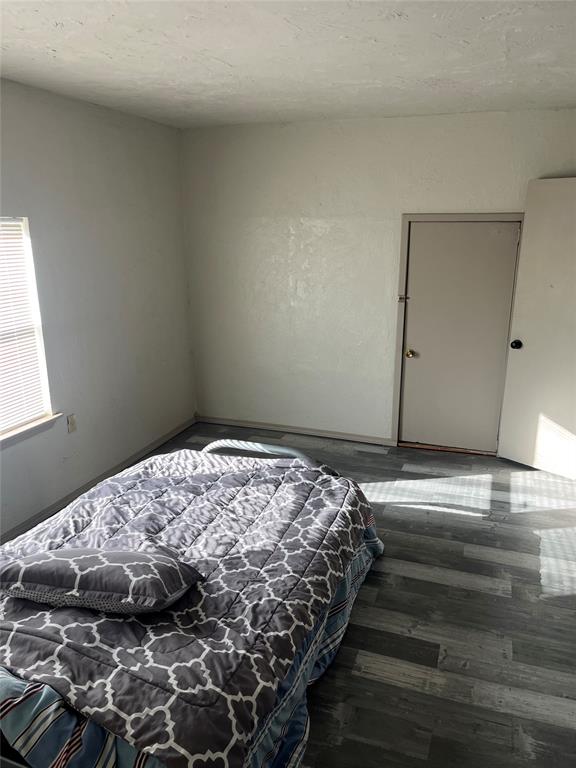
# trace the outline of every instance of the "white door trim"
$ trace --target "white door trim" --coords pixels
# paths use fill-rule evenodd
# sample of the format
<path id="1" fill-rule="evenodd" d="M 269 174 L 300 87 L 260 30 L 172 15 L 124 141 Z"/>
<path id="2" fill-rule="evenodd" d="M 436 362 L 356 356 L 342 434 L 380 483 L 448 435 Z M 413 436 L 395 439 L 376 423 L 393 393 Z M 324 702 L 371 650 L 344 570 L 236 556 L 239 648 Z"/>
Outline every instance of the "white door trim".
<path id="1" fill-rule="evenodd" d="M 408 260 L 410 233 L 410 224 L 416 222 L 519 222 L 521 237 L 524 212 L 495 212 L 493 213 L 407 213 L 402 215 L 401 245 L 398 288 L 398 301 L 396 335 L 396 346 L 394 364 L 394 380 L 392 426 L 392 436 L 397 446 L 399 437 L 402 384 L 403 359 L 405 328 L 405 301 L 401 299 L 406 295 L 406 291 L 408 272 Z"/>

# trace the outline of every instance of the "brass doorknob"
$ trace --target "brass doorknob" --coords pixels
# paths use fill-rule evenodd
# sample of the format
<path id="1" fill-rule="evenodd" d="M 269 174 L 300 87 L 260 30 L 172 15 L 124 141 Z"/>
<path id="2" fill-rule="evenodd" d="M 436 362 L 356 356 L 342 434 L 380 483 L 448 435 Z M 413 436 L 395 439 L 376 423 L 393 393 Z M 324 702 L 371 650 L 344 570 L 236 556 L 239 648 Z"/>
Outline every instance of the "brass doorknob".
<path id="1" fill-rule="evenodd" d="M 406 358 L 412 358 L 416 356 L 416 354 L 415 350 L 411 349 L 407 349 L 405 353 Z"/>

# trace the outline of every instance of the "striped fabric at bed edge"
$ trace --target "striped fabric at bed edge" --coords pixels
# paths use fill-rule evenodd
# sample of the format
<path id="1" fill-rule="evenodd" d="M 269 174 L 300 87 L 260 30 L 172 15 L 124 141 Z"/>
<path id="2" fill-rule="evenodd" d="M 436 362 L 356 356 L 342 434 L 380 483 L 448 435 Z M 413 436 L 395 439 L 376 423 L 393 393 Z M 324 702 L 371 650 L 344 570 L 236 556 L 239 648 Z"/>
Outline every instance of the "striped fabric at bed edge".
<path id="1" fill-rule="evenodd" d="M 43 683 L 28 683 L 0 667 L 0 728 L 5 738 L 32 768 L 65 768 L 72 764 L 91 768 L 161 768 L 161 764 L 154 758 L 138 751 L 128 744 L 68 707 L 57 692 Z"/>

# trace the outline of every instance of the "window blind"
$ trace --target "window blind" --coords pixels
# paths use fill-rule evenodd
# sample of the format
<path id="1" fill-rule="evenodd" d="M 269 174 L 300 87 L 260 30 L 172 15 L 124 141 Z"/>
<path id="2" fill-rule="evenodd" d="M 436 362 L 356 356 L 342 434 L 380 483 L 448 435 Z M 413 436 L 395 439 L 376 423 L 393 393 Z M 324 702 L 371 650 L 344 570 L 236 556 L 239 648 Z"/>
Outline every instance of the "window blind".
<path id="1" fill-rule="evenodd" d="M 51 413 L 43 340 L 31 246 L 26 218 L 2 218 L 0 220 L 0 435 L 43 417 Z"/>

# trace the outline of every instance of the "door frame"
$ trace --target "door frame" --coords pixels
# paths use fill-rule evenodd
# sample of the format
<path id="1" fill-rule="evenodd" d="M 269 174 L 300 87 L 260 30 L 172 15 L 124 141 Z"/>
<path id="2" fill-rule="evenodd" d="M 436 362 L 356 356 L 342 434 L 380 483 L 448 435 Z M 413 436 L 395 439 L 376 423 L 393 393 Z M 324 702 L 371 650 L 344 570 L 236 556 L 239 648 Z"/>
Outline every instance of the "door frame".
<path id="1" fill-rule="evenodd" d="M 421 222 L 515 222 L 519 223 L 519 235 L 516 254 L 516 259 L 510 315 L 511 320 L 515 297 L 517 273 L 518 269 L 518 257 L 522 233 L 524 216 L 524 212 L 495 212 L 493 213 L 406 213 L 402 215 L 401 244 L 398 289 L 398 299 L 396 334 L 396 347 L 394 361 L 393 408 L 392 423 L 392 438 L 396 446 L 399 442 L 401 423 L 402 391 L 402 379 L 403 375 L 406 314 L 406 305 L 405 301 L 408 275 L 408 262 L 410 242 L 410 228 L 412 223 Z"/>

